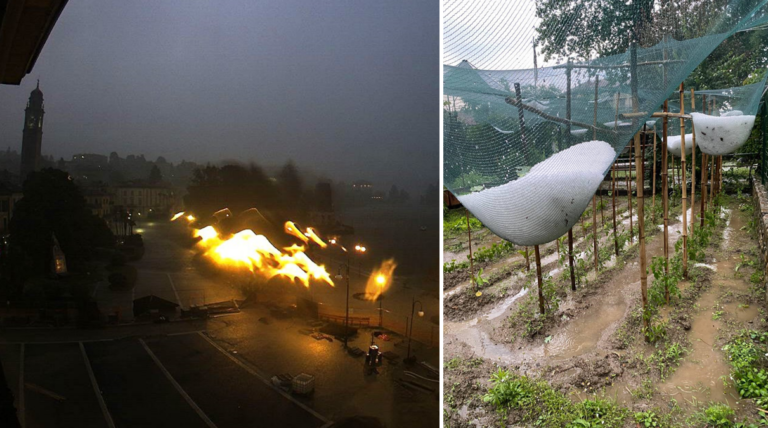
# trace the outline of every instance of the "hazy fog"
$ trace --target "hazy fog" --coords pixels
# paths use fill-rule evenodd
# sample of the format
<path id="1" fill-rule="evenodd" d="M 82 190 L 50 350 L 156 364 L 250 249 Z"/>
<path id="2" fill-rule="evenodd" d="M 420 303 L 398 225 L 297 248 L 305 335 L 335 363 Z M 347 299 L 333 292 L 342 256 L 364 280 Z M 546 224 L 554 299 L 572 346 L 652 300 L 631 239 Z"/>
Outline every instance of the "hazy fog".
<path id="1" fill-rule="evenodd" d="M 27 98 L 39 76 L 46 103 L 43 154 L 68 159 L 77 152 L 143 154 L 150 160 L 162 155 L 174 163 L 183 159 L 202 162 L 226 159 L 252 160 L 264 165 L 279 164 L 291 157 L 301 168 L 311 165 L 316 172 L 348 181 L 364 177 L 378 183 L 395 183 L 421 193 L 427 184 L 439 182 L 439 56 L 438 1 L 259 1 L 247 0 L 207 1 L 173 0 L 114 1 L 69 0 L 32 73 L 18 86 L 0 86 L 0 148 L 20 151 L 24 109 Z"/>

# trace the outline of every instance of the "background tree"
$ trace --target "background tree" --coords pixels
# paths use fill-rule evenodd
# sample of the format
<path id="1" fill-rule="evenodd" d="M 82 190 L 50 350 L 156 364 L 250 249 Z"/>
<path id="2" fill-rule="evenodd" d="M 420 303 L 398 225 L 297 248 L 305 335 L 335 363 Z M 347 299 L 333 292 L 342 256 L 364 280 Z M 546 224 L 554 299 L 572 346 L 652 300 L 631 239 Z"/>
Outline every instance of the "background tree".
<path id="1" fill-rule="evenodd" d="M 12 283 L 16 290 L 10 290 L 12 295 L 19 292 L 24 281 L 32 277 L 48 275 L 51 269 L 53 235 L 55 235 L 66 257 L 69 270 L 73 272 L 83 271 L 85 262 L 90 259 L 94 249 L 98 247 L 110 247 L 114 245 L 114 236 L 104 221 L 91 213 L 79 189 L 65 172 L 53 169 L 45 169 L 29 175 L 23 186 L 24 197 L 17 203 L 10 225 L 9 257 L 5 261 L 13 266 Z"/>
<path id="2" fill-rule="evenodd" d="M 153 165 L 149 175 L 149 177 L 148 181 L 153 184 L 156 184 L 162 181 L 163 177 L 161 172 L 158 166 L 157 165 Z"/>

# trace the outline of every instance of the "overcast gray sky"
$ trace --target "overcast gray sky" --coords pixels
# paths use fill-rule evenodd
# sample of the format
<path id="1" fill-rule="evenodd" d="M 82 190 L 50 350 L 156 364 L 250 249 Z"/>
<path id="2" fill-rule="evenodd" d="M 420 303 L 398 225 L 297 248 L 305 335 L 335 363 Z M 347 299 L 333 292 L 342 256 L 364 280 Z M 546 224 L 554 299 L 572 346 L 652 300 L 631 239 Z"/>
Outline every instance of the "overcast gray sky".
<path id="1" fill-rule="evenodd" d="M 174 163 L 184 159 L 200 162 L 236 159 L 268 165 L 281 163 L 289 158 L 335 178 L 350 180 L 361 178 L 404 185 L 420 193 L 427 184 L 439 182 L 439 0 L 350 1 L 252 0 L 145 0 L 125 1 L 69 0 L 32 73 L 18 86 L 0 86 L 0 147 L 20 150 L 24 106 L 39 76 L 46 106 L 42 152 L 67 159 L 78 152 L 144 154 L 150 160 L 162 155 Z"/>

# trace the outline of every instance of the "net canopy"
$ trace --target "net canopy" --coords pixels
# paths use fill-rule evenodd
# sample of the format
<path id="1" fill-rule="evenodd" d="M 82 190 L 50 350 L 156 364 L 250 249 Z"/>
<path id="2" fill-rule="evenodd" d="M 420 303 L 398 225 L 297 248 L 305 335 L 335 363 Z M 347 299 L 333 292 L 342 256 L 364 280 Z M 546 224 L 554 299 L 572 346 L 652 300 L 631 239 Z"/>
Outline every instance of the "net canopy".
<path id="1" fill-rule="evenodd" d="M 758 70 L 755 74 L 764 76 L 758 82 L 744 86 L 721 89 L 695 91 L 695 112 L 691 107 L 689 93 L 683 94 L 686 105 L 685 112 L 691 114 L 695 127 L 697 147 L 703 152 L 709 155 L 721 155 L 734 152 L 746 142 L 751 132 L 760 105 L 760 101 L 765 91 L 766 80 L 768 75 L 765 70 Z M 680 132 L 679 126 L 669 126 L 668 131 L 668 150 L 675 156 L 680 157 L 681 153 Z M 668 101 L 669 111 L 673 113 L 680 112 L 679 96 L 675 92 Z M 692 134 L 694 130 L 688 125 L 686 137 L 686 153 L 690 155 L 692 147 Z"/>
<path id="2" fill-rule="evenodd" d="M 651 116 L 689 74 L 724 40 L 736 32 L 763 25 L 767 0 L 695 1 L 659 5 L 649 0 L 629 3 L 594 0 L 568 2 L 549 0 L 510 2 L 445 0 L 444 25 L 444 184 L 469 210 L 498 236 L 520 245 L 537 245 L 555 240 L 567 232 L 579 218 L 615 160 L 642 125 L 653 126 L 656 121 Z M 538 65 L 537 47 L 545 52 L 543 67 Z M 523 57 L 534 59 L 533 67 L 515 67 L 527 64 Z"/>

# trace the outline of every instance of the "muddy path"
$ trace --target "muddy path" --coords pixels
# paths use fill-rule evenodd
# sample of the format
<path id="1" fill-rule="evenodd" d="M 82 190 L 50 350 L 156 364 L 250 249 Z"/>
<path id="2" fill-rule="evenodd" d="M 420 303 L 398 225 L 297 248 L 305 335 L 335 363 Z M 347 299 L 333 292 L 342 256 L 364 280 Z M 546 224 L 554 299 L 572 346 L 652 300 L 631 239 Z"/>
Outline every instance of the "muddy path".
<path id="1" fill-rule="evenodd" d="M 445 318 L 450 321 L 466 321 L 477 317 L 487 311 L 495 313 L 514 302 L 513 297 L 520 292 L 525 285 L 531 281 L 535 272 L 535 266 L 532 247 L 530 247 L 530 269 L 525 269 L 526 261 L 523 255 L 515 253 L 494 262 L 475 264 L 475 273 L 482 271 L 484 277 L 489 282 L 483 286 L 481 297 L 476 296 L 471 284 L 468 271 L 446 274 L 444 282 Z M 567 266 L 567 260 L 564 247 L 558 251 L 556 242 L 540 245 L 542 267 L 545 275 L 560 275 Z M 585 233 L 580 226 L 574 230 L 574 260 L 583 259 L 592 264 L 591 260 L 586 260 L 588 250 L 592 250 L 593 242 L 591 236 L 586 234 L 592 231 L 590 227 Z M 598 211 L 598 244 L 601 249 L 607 246 L 613 248 L 611 209 L 606 207 L 605 229 L 602 228 L 602 220 Z M 625 205 L 617 204 L 617 228 L 620 234 L 628 232 L 631 222 Z M 617 259 L 613 258 L 604 263 L 603 268 L 610 268 Z M 633 212 L 632 221 L 636 227 L 637 213 Z M 589 280 L 594 280 L 594 273 L 589 273 Z M 624 249 L 631 245 L 628 241 Z M 591 214 L 587 216 L 591 220 Z"/>
<path id="2" fill-rule="evenodd" d="M 627 251 L 629 257 L 620 257 L 615 267 L 591 279 L 588 286 L 573 292 L 568 290 L 552 322 L 531 338 L 510 327 L 510 317 L 527 298 L 528 288 L 522 288 L 476 316 L 463 321 L 445 321 L 445 359 L 481 361 L 473 370 L 462 373 L 446 372 L 446 385 L 475 385 L 474 390 L 487 385 L 489 374 L 488 367 L 506 366 L 518 373 L 547 380 L 552 386 L 570 394 L 576 400 L 597 396 L 611 398 L 635 411 L 667 407 L 674 401 L 678 419 L 689 415 L 707 402 L 728 402 L 742 417 L 756 412 L 748 400 L 738 400 L 738 395 L 728 378 L 730 369 L 721 349 L 734 333 L 745 328 L 765 328 L 759 307 L 765 306 L 763 295 L 749 279 L 756 268 L 747 262 L 757 256 L 756 242 L 748 229 L 751 213 L 739 210 L 745 203 L 729 197 L 705 259 L 690 265 L 691 279 L 680 283 L 681 297 L 658 315 L 669 324 L 666 345 L 646 345 L 638 332 L 641 316 L 639 259 L 636 250 Z M 457 396 L 465 394 L 467 407 L 450 417 L 459 422 L 489 420 L 489 408 L 480 403 L 477 396 L 455 386 Z M 646 240 L 647 259 L 663 255 L 663 233 L 657 233 Z M 672 253 L 676 241 L 681 237 L 680 215 L 669 226 L 669 246 Z M 666 362 L 661 356 L 673 343 L 680 347 L 682 356 Z M 543 272 L 556 270 L 558 266 L 546 265 Z M 652 284 L 653 278 L 649 271 L 648 284 Z"/>

